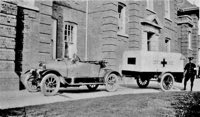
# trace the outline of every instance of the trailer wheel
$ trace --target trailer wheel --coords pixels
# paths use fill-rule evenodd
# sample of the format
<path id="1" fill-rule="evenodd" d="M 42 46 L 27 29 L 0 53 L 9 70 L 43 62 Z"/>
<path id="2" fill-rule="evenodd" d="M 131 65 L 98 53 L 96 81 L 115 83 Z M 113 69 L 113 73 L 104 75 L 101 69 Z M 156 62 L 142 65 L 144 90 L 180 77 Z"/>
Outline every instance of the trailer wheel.
<path id="1" fill-rule="evenodd" d="M 98 87 L 99 85 L 92 84 L 90 85 L 86 85 L 89 90 L 91 91 L 95 91 Z"/>
<path id="2" fill-rule="evenodd" d="M 116 74 L 112 73 L 111 73 L 107 75 L 106 74 L 105 80 L 106 90 L 110 92 L 113 92 L 117 90 L 119 86 L 118 82 L 119 78 Z"/>
<path id="3" fill-rule="evenodd" d="M 164 91 L 168 91 L 172 89 L 173 87 L 174 82 L 174 78 L 172 74 L 168 73 L 166 73 L 161 76 L 160 85 L 162 90 Z"/>
<path id="4" fill-rule="evenodd" d="M 136 78 L 137 84 L 140 88 L 146 88 L 149 84 L 150 79 L 142 79 L 140 75 Z"/>
<path id="5" fill-rule="evenodd" d="M 54 74 L 48 74 L 46 75 L 45 75 L 41 82 L 41 92 L 46 96 L 51 96 L 55 95 L 58 91 L 60 87 L 60 79 Z"/>

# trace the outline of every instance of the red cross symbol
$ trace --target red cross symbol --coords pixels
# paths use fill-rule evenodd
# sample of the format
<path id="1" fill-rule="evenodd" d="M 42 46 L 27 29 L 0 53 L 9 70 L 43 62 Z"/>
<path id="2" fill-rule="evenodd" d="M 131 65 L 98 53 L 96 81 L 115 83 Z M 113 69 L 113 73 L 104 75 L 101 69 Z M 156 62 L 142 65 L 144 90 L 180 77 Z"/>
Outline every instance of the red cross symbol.
<path id="1" fill-rule="evenodd" d="M 166 62 L 164 57 L 163 61 L 161 61 L 161 63 L 163 66 L 164 68 L 167 63 L 167 60 Z"/>

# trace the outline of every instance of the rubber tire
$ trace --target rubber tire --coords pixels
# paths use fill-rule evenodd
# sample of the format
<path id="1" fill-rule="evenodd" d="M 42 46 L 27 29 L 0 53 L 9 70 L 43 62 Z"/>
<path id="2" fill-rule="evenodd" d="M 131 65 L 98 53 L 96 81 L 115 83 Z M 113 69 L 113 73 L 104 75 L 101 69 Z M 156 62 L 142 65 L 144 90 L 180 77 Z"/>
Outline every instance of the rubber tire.
<path id="1" fill-rule="evenodd" d="M 146 79 L 143 81 L 141 80 L 141 76 L 138 76 L 136 79 L 137 85 L 141 88 L 145 88 L 149 85 L 150 79 Z M 141 84 L 142 81 L 142 83 L 147 82 L 145 84 Z"/>
<path id="2" fill-rule="evenodd" d="M 166 73 L 162 75 L 160 81 L 160 86 L 163 91 L 170 91 L 173 87 L 174 82 L 174 78 L 172 74 L 170 73 Z M 167 76 L 170 76 L 171 80 L 171 84 L 168 85 L 172 85 L 168 88 L 167 89 L 164 85 L 164 81 L 165 81 Z"/>
<path id="3" fill-rule="evenodd" d="M 118 80 L 119 82 L 119 76 L 115 75 L 117 74 L 111 73 L 105 76 L 105 86 L 107 91 L 112 92 L 116 91 L 118 89 L 119 85 Z M 112 82 L 110 86 L 110 83 L 108 81 L 110 77 L 114 77 L 115 78 L 114 81 L 115 79 L 114 84 Z"/>
<path id="4" fill-rule="evenodd" d="M 35 79 L 32 77 L 33 78 L 29 78 L 33 75 L 29 73 L 27 74 L 26 75 L 26 76 L 24 80 L 24 84 L 27 91 L 28 90 L 30 92 L 38 92 L 39 91 L 38 86 L 32 87 L 29 85 L 29 80 L 31 79 Z"/>
<path id="5" fill-rule="evenodd" d="M 57 94 L 58 91 L 60 87 L 60 80 L 58 76 L 54 74 L 48 74 L 44 76 L 41 82 L 41 92 L 46 96 L 52 96 L 56 94 Z M 52 92 L 48 92 L 46 88 L 46 84 L 45 84 L 48 78 L 49 79 L 51 77 L 53 77 L 54 78 L 56 82 L 56 86 L 54 90 Z"/>
<path id="6" fill-rule="evenodd" d="M 98 85 L 94 84 L 96 86 L 92 87 L 93 83 L 92 85 L 86 85 L 89 90 L 91 91 L 95 91 L 98 87 L 100 85 L 96 84 Z"/>

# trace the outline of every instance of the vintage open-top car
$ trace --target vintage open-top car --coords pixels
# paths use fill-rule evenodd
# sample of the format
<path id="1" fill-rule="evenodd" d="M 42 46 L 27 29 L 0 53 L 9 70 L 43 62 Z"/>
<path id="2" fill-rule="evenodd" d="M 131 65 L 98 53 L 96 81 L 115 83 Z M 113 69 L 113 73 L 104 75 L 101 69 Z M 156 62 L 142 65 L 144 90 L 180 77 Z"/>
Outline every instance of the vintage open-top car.
<path id="1" fill-rule="evenodd" d="M 86 85 L 87 86 L 89 90 L 95 90 L 97 89 L 99 85 L 105 85 L 107 91 L 116 91 L 118 87 L 118 82 L 121 77 L 120 73 L 116 71 L 110 69 L 106 69 L 106 62 L 102 60 L 100 61 L 82 61 L 78 58 L 79 59 L 67 60 L 68 59 L 59 60 L 46 64 L 40 63 L 38 69 L 32 69 L 28 70 L 25 74 L 25 78 L 24 82 L 25 86 L 28 91 L 33 92 L 41 90 L 42 93 L 47 96 L 51 95 L 55 95 L 58 91 L 60 87 L 70 87 Z"/>

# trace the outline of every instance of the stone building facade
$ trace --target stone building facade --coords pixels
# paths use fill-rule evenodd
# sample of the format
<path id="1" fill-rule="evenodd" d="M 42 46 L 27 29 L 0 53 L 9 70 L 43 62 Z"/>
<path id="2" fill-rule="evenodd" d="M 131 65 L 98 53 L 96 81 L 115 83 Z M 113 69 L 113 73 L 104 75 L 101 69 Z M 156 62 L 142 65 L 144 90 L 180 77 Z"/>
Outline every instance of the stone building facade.
<path id="1" fill-rule="evenodd" d="M 15 72 L 15 53 L 16 37 L 16 33 L 15 26 L 16 28 L 17 5 L 14 3 L 12 3 L 0 2 L 0 89 L 3 90 L 10 90 L 19 89 L 19 78 Z M 16 84 L 18 85 L 15 85 Z"/>
<path id="2" fill-rule="evenodd" d="M 108 67 L 120 71 L 120 67 L 122 62 L 122 55 L 125 50 L 160 51 L 167 52 L 181 52 L 187 57 L 192 53 L 197 60 L 197 56 L 199 45 L 195 42 L 198 41 L 196 31 L 198 31 L 198 27 L 197 25 L 199 17 L 196 13 L 200 10 L 195 5 L 195 13 L 187 11 L 193 10 L 188 8 L 185 0 L 85 0 L 81 1 L 77 0 L 54 1 L 50 0 L 42 1 L 28 1 L 22 0 L 10 1 L 6 0 L 1 2 L 0 17 L 6 20 L 0 20 L 0 54 L 1 52 L 0 61 L 1 65 L 0 70 L 1 75 L 0 80 L 0 90 L 18 90 L 20 83 L 20 76 L 27 70 L 31 68 L 37 67 L 39 62 L 48 62 L 65 58 L 71 59 L 75 53 L 82 60 L 106 60 L 108 63 Z M 189 43 L 188 34 L 191 35 L 190 48 L 188 47 Z M 4 9 L 5 4 L 10 4 Z M 6 29 L 8 33 L 3 33 Z"/>
<path id="3" fill-rule="evenodd" d="M 191 56 L 194 57 L 194 61 L 197 65 L 200 58 L 199 57 L 199 50 L 200 44 L 199 46 L 198 32 L 199 28 L 198 30 L 199 11 L 199 8 L 196 6 L 192 4 L 185 0 L 178 0 L 178 12 L 177 10 L 178 19 L 177 23 L 179 27 L 179 38 L 181 49 L 181 53 L 187 57 Z"/>

